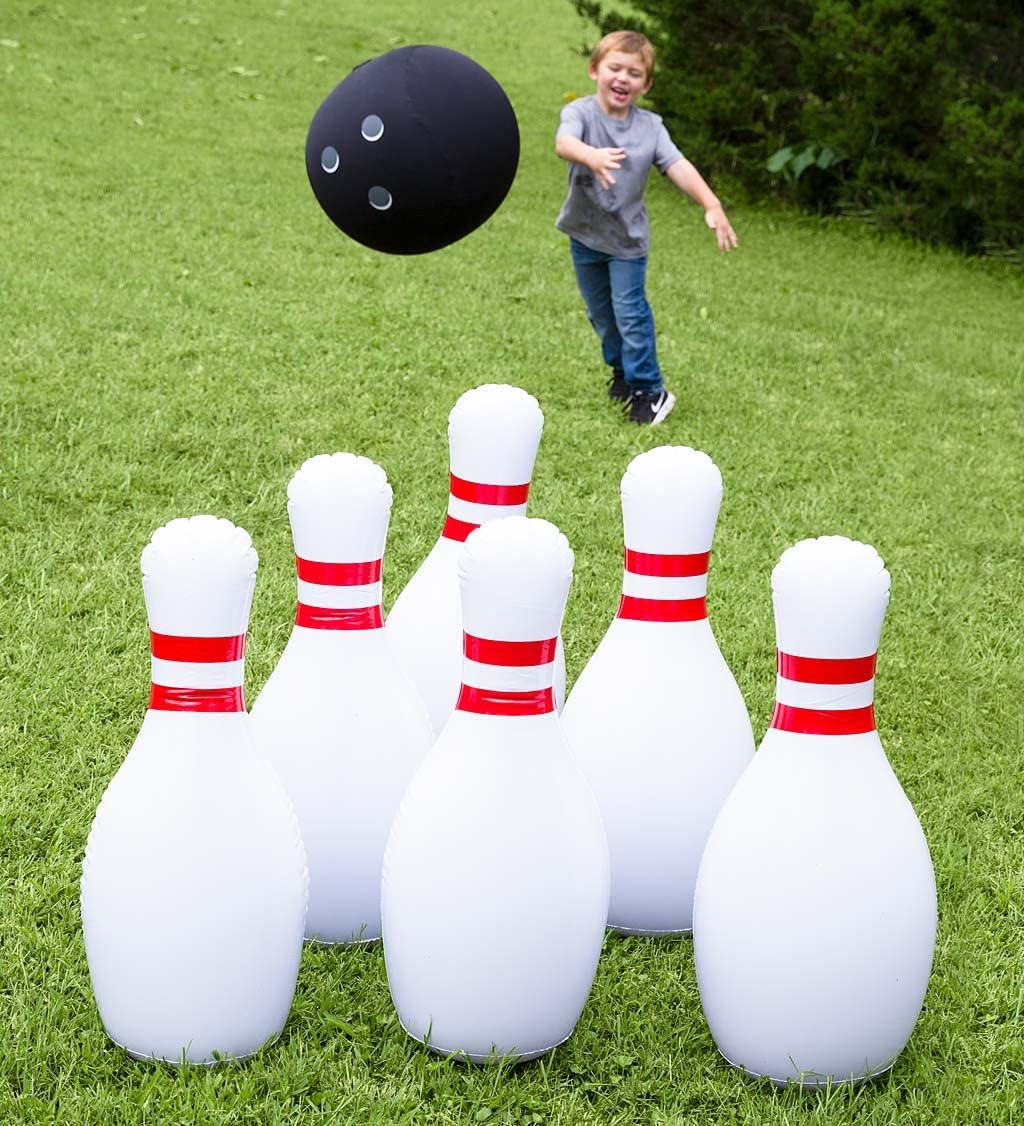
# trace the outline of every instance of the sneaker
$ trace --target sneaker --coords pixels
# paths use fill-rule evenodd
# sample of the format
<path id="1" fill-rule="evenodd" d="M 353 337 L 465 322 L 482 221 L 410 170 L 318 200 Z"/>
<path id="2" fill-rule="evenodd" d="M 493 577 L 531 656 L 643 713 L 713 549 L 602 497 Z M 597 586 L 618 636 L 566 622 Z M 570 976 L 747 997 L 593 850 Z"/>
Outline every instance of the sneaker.
<path id="1" fill-rule="evenodd" d="M 618 369 L 613 369 L 612 375 L 608 382 L 608 397 L 617 402 L 624 404 L 628 404 L 632 397 L 632 392 L 628 384 L 625 379 L 624 373 Z"/>
<path id="2" fill-rule="evenodd" d="M 630 419 L 634 422 L 647 425 L 658 425 L 670 414 L 676 403 L 676 396 L 664 388 L 656 391 L 635 391 L 632 397 L 630 409 Z"/>

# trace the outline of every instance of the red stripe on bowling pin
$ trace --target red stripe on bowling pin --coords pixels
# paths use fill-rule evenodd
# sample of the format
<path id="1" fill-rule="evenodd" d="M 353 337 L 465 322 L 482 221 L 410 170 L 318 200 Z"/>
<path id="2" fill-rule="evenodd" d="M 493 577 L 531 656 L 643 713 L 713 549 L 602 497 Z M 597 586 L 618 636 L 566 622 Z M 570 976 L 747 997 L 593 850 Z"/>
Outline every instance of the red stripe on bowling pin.
<path id="1" fill-rule="evenodd" d="M 466 661 L 456 709 L 477 714 L 516 716 L 545 714 L 555 710 L 552 687 L 553 669 L 557 643 L 556 638 L 534 641 L 506 641 L 480 638 L 464 632 L 464 654 Z M 467 682 L 471 681 L 485 681 L 487 685 Z"/>
<path id="2" fill-rule="evenodd" d="M 648 553 L 631 550 L 627 547 L 625 551 L 625 569 L 628 573 L 661 577 L 691 577 L 705 575 L 708 571 L 710 552 L 686 554 L 668 554 Z"/>
<path id="3" fill-rule="evenodd" d="M 515 485 L 502 485 L 471 482 L 450 474 L 450 495 L 468 502 L 500 506 L 522 505 L 527 503 L 530 483 Z"/>
<path id="4" fill-rule="evenodd" d="M 624 559 L 623 591 L 616 617 L 630 620 L 658 622 L 681 622 L 704 620 L 707 616 L 705 592 L 710 553 L 671 554 L 639 552 L 626 547 Z"/>
<path id="5" fill-rule="evenodd" d="M 808 683 L 825 684 L 846 684 L 861 683 L 874 678 L 877 654 L 856 658 L 813 658 L 790 655 L 777 650 L 777 673 L 786 679 Z"/>
<path id="6" fill-rule="evenodd" d="M 243 659 L 246 639 L 246 634 L 218 637 L 189 637 L 164 634 L 150 630 L 152 657 L 162 660 L 196 663 L 220 663 L 237 661 Z"/>
<path id="7" fill-rule="evenodd" d="M 442 532 L 442 537 L 459 542 L 464 542 L 470 533 L 481 525 L 473 523 L 458 520 L 448 514 Z"/>
<path id="8" fill-rule="evenodd" d="M 875 730 L 873 705 L 859 708 L 843 709 L 816 709 L 802 708 L 776 703 L 770 727 L 780 730 L 804 734 L 829 735 L 863 734 Z"/>
<path id="9" fill-rule="evenodd" d="M 644 598 L 622 595 L 617 613 L 618 618 L 632 620 L 666 622 L 696 621 L 707 619 L 706 598 L 682 599 L 662 599 Z"/>
<path id="10" fill-rule="evenodd" d="M 383 628 L 383 619 L 381 605 L 369 607 L 321 607 L 299 602 L 296 609 L 295 624 L 311 629 L 334 630 L 361 630 Z"/>
<path id="11" fill-rule="evenodd" d="M 245 712 L 243 688 L 239 686 L 231 688 L 209 689 L 174 687 L 152 684 L 149 706 L 152 710 L 211 713 L 216 712 Z"/>
<path id="12" fill-rule="evenodd" d="M 491 640 L 480 638 L 464 633 L 464 656 L 476 662 L 507 667 L 519 667 L 548 664 L 554 660 L 557 643 L 557 638 L 540 641 L 526 641 L 516 642 Z"/>
<path id="13" fill-rule="evenodd" d="M 549 688 L 541 690 L 518 692 L 482 689 L 462 684 L 456 708 L 461 711 L 482 714 L 506 716 L 540 715 L 554 711 L 553 689 Z"/>
<path id="14" fill-rule="evenodd" d="M 488 520 L 504 516 L 523 514 L 527 502 L 530 483 L 507 485 L 467 481 L 450 472 L 450 492 L 447 517 L 442 532 L 442 538 L 463 542 L 473 530 Z"/>
<path id="15" fill-rule="evenodd" d="M 154 710 L 188 712 L 243 712 L 245 708 L 242 680 L 244 669 L 245 634 L 216 637 L 193 637 L 167 634 L 151 631 L 151 648 L 153 672 L 149 707 Z M 192 683 L 166 683 L 185 680 Z"/>
<path id="16" fill-rule="evenodd" d="M 383 627 L 381 592 L 382 559 L 347 563 L 315 561 L 296 556 L 296 570 L 300 586 L 300 597 L 297 604 L 295 624 L 308 629 L 331 630 L 369 630 Z"/>
<path id="17" fill-rule="evenodd" d="M 359 563 L 339 563 L 312 561 L 296 556 L 296 570 L 298 578 L 317 585 L 336 586 L 366 585 L 380 581 L 382 573 L 382 559 Z"/>
<path id="18" fill-rule="evenodd" d="M 777 699 L 771 722 L 771 728 L 796 733 L 818 735 L 839 735 L 862 734 L 875 730 L 873 706 L 873 684 L 877 654 L 853 658 L 815 658 L 799 656 L 777 651 Z M 847 687 L 846 693 L 836 691 Z"/>

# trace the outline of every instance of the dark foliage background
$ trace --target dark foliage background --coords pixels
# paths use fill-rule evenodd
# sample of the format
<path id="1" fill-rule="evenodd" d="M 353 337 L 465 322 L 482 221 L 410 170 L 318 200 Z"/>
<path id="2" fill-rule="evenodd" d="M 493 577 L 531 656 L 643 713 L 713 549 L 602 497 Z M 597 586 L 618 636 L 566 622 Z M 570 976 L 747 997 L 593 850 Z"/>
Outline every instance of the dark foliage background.
<path id="1" fill-rule="evenodd" d="M 680 0 L 636 0 L 629 15 L 594 0 L 572 0 L 578 12 L 595 23 L 601 34 L 627 26 L 644 31 L 658 49 L 657 78 L 649 98 L 681 146 L 707 175 L 728 175 L 753 193 L 773 192 L 822 213 L 846 214 L 932 242 L 949 244 L 969 253 L 999 256 L 1024 266 L 1024 4 L 1017 0 L 1001 4 L 972 0 L 717 0 L 713 4 Z"/>

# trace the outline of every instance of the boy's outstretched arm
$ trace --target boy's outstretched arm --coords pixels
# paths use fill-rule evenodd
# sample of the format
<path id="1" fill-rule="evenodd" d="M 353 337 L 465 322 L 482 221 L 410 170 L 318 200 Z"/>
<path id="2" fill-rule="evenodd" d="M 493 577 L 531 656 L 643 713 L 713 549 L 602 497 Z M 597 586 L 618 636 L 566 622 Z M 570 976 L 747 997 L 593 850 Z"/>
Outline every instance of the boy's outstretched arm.
<path id="1" fill-rule="evenodd" d="M 626 155 L 622 148 L 594 148 L 576 137 L 565 133 L 556 135 L 555 150 L 559 158 L 588 167 L 597 177 L 601 187 L 606 189 L 615 183 L 613 172 L 619 169 Z"/>
<path id="2" fill-rule="evenodd" d="M 666 171 L 666 176 L 682 191 L 688 195 L 704 209 L 705 222 L 715 233 L 719 248 L 724 251 L 738 247 L 738 239 L 718 198 L 691 162 L 684 157 L 671 165 Z"/>

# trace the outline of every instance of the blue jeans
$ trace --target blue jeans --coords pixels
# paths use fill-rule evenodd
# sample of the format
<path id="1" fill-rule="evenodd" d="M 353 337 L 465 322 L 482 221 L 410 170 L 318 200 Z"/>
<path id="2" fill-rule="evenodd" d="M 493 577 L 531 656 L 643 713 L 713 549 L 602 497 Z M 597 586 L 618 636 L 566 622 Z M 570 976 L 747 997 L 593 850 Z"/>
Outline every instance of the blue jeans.
<path id="1" fill-rule="evenodd" d="M 619 258 L 591 249 L 574 239 L 570 239 L 570 250 L 579 288 L 584 300 L 590 321 L 600 340 L 604 361 L 615 370 L 622 371 L 626 382 L 635 390 L 660 390 L 663 384 L 656 354 L 655 333 L 653 314 L 645 293 L 647 258 Z"/>

